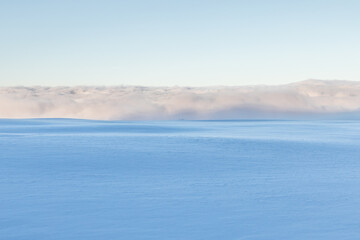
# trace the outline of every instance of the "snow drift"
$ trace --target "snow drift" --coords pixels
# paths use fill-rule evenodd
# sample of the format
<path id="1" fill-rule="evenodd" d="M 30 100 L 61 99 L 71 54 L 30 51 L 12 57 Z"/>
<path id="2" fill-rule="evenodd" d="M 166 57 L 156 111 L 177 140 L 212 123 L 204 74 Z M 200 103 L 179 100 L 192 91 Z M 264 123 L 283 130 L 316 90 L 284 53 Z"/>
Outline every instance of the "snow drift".
<path id="1" fill-rule="evenodd" d="M 360 114 L 360 82 L 307 80 L 307 81 L 277 86 L 249 86 L 227 87 L 146 87 L 134 86 L 100 87 L 79 86 L 75 87 L 0 87 L 0 118 L 74 118 L 108 120 L 143 120 L 214 119 L 283 118 L 357 118 Z"/>

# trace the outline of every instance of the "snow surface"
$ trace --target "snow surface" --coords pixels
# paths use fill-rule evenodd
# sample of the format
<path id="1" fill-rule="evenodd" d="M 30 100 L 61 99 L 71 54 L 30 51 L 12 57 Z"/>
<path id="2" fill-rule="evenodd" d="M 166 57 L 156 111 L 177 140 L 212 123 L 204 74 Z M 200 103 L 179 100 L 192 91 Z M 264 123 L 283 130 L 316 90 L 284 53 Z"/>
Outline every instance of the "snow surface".
<path id="1" fill-rule="evenodd" d="M 2 119 L 0 125 L 0 239 L 12 240 L 27 239 L 48 240 L 78 239 L 202 239 L 295 240 L 314 239 L 319 240 L 360 239 L 360 147 L 360 123 L 356 121 L 180 121 L 132 122 L 53 119 L 12 120 Z"/>
<path id="2" fill-rule="evenodd" d="M 360 119 L 360 82 L 350 81 L 331 81 L 309 80 L 292 84 L 276 86 L 249 86 L 227 87 L 201 87 L 197 88 L 183 87 L 143 87 L 139 86 L 99 87 L 80 86 L 76 87 L 0 87 L 0 118 L 72 118 L 114 120 L 179 120 L 184 119 L 188 120 L 211 119 L 247 119 L 251 118 L 266 119 L 332 118 L 339 119 Z"/>

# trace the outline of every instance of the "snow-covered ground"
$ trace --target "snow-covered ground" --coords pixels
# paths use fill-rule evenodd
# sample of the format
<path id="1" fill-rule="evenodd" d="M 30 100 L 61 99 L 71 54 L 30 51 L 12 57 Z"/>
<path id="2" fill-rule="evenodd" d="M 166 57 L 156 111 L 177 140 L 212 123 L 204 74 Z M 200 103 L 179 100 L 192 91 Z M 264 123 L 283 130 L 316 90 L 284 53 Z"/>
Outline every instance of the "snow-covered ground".
<path id="1" fill-rule="evenodd" d="M 360 134 L 360 123 L 356 121 L 190 121 L 126 122 L 53 119 L 13 120 L 1 119 L 0 127 L 0 240 L 31 239 L 41 240 L 64 239 L 88 240 L 97 239 L 188 239 L 305 240 L 315 239 L 320 240 L 360 240 Z"/>

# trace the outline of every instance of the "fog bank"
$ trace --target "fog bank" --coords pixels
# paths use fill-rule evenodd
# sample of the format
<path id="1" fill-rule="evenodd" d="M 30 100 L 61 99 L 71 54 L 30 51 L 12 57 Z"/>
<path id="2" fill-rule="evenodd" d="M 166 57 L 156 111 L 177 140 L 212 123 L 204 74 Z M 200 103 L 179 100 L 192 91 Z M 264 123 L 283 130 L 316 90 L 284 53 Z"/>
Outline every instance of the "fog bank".
<path id="1" fill-rule="evenodd" d="M 223 119 L 255 119 L 262 118 L 271 119 L 288 118 L 292 119 L 303 118 L 358 118 L 360 108 L 360 82 L 344 81 L 331 81 L 310 80 L 301 82 L 276 86 L 250 86 L 228 87 L 147 87 L 132 86 L 100 87 L 81 86 L 75 87 L 0 87 L 0 118 L 74 118 L 108 120 L 175 120 L 182 119 L 191 120 L 206 119 L 210 120 Z"/>

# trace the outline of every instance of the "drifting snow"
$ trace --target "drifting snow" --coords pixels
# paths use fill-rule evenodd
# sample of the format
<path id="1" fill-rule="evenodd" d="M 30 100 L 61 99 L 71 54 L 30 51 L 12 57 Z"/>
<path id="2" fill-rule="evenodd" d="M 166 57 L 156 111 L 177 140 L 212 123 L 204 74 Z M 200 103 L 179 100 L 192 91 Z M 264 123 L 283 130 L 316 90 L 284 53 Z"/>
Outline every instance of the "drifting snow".
<path id="1" fill-rule="evenodd" d="M 302 82 L 278 86 L 251 86 L 229 87 L 202 87 L 198 88 L 186 87 L 149 87 L 129 86 L 107 87 L 90 87 L 86 86 L 72 87 L 6 87 L 0 88 L 0 118 L 74 118 L 112 120 L 161 120 L 184 119 L 241 119 L 250 118 L 317 117 L 322 116 L 343 117 L 344 113 L 348 117 L 355 117 L 359 115 L 360 103 L 360 82 L 342 81 L 329 81 L 310 80 Z"/>

